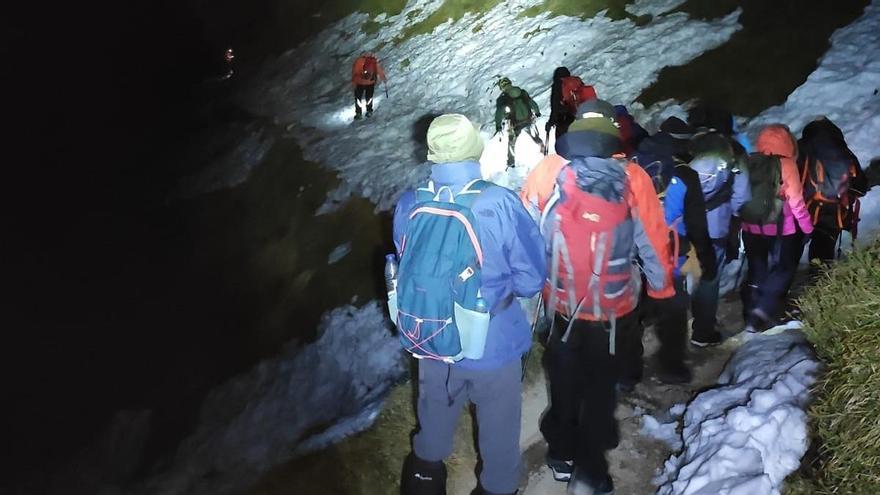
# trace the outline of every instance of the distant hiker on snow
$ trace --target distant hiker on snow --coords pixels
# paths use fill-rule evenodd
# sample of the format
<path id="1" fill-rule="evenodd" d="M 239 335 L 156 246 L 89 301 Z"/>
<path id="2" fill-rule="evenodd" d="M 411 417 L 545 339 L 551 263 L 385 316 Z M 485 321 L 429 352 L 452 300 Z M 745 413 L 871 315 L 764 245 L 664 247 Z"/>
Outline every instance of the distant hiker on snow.
<path id="1" fill-rule="evenodd" d="M 367 117 L 371 117 L 373 110 L 373 97 L 376 84 L 380 79 L 383 83 L 387 81 L 384 71 L 375 56 L 368 52 L 357 58 L 352 67 L 352 83 L 355 87 L 354 91 L 355 99 L 355 119 L 361 119 L 364 109 Z"/>
<path id="2" fill-rule="evenodd" d="M 622 359 L 633 354 L 626 349 L 642 336 L 638 329 L 639 276 L 633 264 L 638 256 L 651 294 L 660 299 L 672 296 L 668 230 L 650 178 L 637 164 L 629 163 L 617 151 L 620 146 L 612 105 L 597 99 L 579 106 L 576 119 L 556 144 L 561 156 L 549 155 L 531 173 L 520 196 L 529 207 L 543 209 L 541 229 L 550 255 L 550 279 L 544 289 L 548 318 L 553 318 L 546 355 L 552 405 L 539 426 L 548 444 L 547 462 L 556 480 L 569 482 L 568 493 L 610 494 L 614 491 L 605 452 L 618 446 L 618 426 L 614 417 L 617 378 Z"/>
<path id="3" fill-rule="evenodd" d="M 535 118 L 541 116 L 539 108 L 526 91 L 513 85 L 509 78 L 503 76 L 497 83 L 502 92 L 496 100 L 495 127 L 496 134 L 501 133 L 503 121 L 507 121 L 508 127 L 508 144 L 507 167 L 515 167 L 515 144 L 518 136 L 523 130 L 527 130 L 528 134 L 536 144 L 540 145 L 543 152 L 545 144 L 541 139 L 537 128 L 534 123 Z"/>
<path id="4" fill-rule="evenodd" d="M 592 86 L 584 84 L 578 76 L 571 76 L 568 67 L 560 66 L 555 69 L 551 89 L 551 111 L 548 121 L 545 126 L 545 130 L 548 136 L 551 128 L 555 127 L 555 136 L 557 140 L 566 132 L 569 126 L 575 119 L 575 114 L 579 105 L 585 102 L 597 99 L 596 92 Z"/>
<path id="5" fill-rule="evenodd" d="M 489 495 L 514 494 L 519 486 L 521 463 L 520 442 L 522 357 L 531 346 L 530 325 L 516 297 L 532 297 L 541 290 L 547 275 L 543 240 L 536 226 L 514 192 L 481 179 L 479 158 L 484 147 L 476 127 L 463 115 L 449 114 L 434 118 L 427 132 L 428 160 L 434 162 L 430 179 L 415 190 L 403 194 L 395 209 L 393 225 L 394 239 L 400 259 L 395 319 L 403 347 L 419 359 L 417 415 L 419 428 L 403 467 L 401 485 L 402 495 L 445 494 L 446 472 L 444 461 L 453 451 L 453 437 L 462 409 L 469 400 L 476 408 L 479 453 L 483 464 L 479 477 L 481 492 Z"/>

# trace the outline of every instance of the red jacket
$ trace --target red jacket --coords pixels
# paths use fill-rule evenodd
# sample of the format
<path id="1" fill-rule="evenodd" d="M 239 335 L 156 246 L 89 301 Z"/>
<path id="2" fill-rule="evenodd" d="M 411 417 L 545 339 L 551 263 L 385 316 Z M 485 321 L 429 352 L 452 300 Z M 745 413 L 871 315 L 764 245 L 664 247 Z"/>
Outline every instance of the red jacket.
<path id="1" fill-rule="evenodd" d="M 364 67 L 365 61 L 368 56 L 371 56 L 366 54 L 357 58 L 352 67 L 352 84 L 355 85 L 367 86 L 374 85 L 379 80 L 386 81 L 386 77 L 381 65 L 377 58 L 376 67 L 376 80 L 371 80 L 363 77 Z"/>

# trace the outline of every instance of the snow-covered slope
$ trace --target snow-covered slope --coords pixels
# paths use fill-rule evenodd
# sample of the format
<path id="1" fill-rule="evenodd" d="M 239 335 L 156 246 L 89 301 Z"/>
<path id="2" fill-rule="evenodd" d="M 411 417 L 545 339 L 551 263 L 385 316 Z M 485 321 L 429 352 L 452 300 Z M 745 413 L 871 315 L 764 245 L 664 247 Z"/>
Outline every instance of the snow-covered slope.
<path id="1" fill-rule="evenodd" d="M 797 136 L 806 124 L 817 117 L 824 115 L 836 123 L 844 133 L 849 146 L 859 159 L 863 167 L 867 167 L 871 160 L 880 157 L 880 2 L 874 0 L 867 6 L 863 15 L 855 22 L 836 31 L 831 39 L 832 47 L 823 57 L 818 68 L 808 77 L 807 81 L 793 92 L 783 105 L 768 109 L 749 123 L 750 132 L 753 136 L 763 124 L 778 122 L 788 124 Z M 880 188 L 875 188 L 862 201 L 862 222 L 859 227 L 864 234 L 861 239 L 867 241 L 880 230 Z"/>
<path id="2" fill-rule="evenodd" d="M 253 482 L 266 470 L 293 457 L 325 447 L 372 424 L 380 409 L 386 392 L 405 372 L 403 353 L 380 305 L 374 303 L 358 308 L 348 306 L 331 311 L 322 319 L 320 339 L 303 349 L 292 344 L 277 357 L 264 361 L 250 371 L 215 389 L 202 405 L 199 424 L 195 432 L 182 442 L 168 470 L 125 492 L 140 495 L 214 495 L 239 492 Z"/>
<path id="3" fill-rule="evenodd" d="M 426 176 L 424 156 L 413 136 L 419 120 L 427 115 L 451 112 L 463 113 L 482 126 L 489 148 L 484 156 L 485 176 L 504 168 L 504 142 L 492 141 L 496 75 L 506 75 L 533 96 L 546 113 L 553 69 L 563 64 L 595 86 L 600 97 L 615 103 L 629 104 L 653 81 L 664 66 L 682 64 L 727 41 L 736 30 L 739 11 L 714 22 L 695 21 L 684 14 L 664 15 L 639 28 L 630 20 L 613 21 L 603 16 L 585 20 L 563 16 L 518 17 L 521 12 L 538 0 L 505 1 L 483 15 L 468 14 L 458 22 L 442 24 L 432 34 L 416 36 L 398 44 L 393 40 L 408 26 L 424 18 L 440 4 L 435 0 L 411 0 L 399 15 L 378 20 L 389 24 L 375 36 L 363 34 L 359 26 L 367 19 L 361 15 L 350 16 L 322 33 L 315 39 L 292 50 L 265 69 L 274 75 L 246 98 L 250 109 L 288 125 L 301 142 L 306 158 L 338 170 L 344 182 L 344 195 L 353 192 L 372 199 L 380 209 L 389 209 L 401 191 Z M 363 50 L 375 50 L 388 75 L 388 97 L 377 87 L 373 119 L 352 124 L 354 113 L 349 67 Z M 637 11 L 659 13 L 658 7 L 644 2 L 631 7 Z M 679 2 L 671 1 L 659 8 L 672 8 Z M 540 158 L 535 152 L 525 165 Z M 543 134 L 543 118 L 537 122 Z"/>

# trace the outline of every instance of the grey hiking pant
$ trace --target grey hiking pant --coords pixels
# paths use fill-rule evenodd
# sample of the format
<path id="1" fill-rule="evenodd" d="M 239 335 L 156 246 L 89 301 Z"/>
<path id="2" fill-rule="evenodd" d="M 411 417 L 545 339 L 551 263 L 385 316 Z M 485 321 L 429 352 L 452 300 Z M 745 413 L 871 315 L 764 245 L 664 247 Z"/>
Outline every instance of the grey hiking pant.
<path id="1" fill-rule="evenodd" d="M 453 437 L 460 414 L 467 399 L 476 406 L 479 451 L 482 462 L 480 485 L 485 491 L 503 494 L 515 492 L 518 488 L 521 466 L 520 439 L 521 417 L 521 361 L 518 359 L 502 367 L 491 370 L 469 370 L 430 360 L 422 360 L 418 362 L 419 386 L 417 413 L 420 429 L 413 439 L 413 448 L 416 455 L 425 461 L 442 461 L 453 452 Z"/>

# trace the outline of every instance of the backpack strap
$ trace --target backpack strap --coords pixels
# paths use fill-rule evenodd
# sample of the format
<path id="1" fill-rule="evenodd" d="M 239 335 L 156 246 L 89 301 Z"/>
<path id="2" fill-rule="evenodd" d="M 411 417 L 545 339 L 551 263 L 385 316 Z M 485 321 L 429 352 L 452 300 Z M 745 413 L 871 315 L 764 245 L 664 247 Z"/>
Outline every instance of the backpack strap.
<path id="1" fill-rule="evenodd" d="M 729 175 L 727 179 L 720 189 L 709 199 L 705 200 L 705 207 L 707 212 L 712 211 L 718 208 L 723 204 L 729 202 L 733 194 L 733 187 L 735 179 L 735 173 L 728 171 Z"/>
<path id="2" fill-rule="evenodd" d="M 479 194 L 492 185 L 491 183 L 481 179 L 474 179 L 463 186 L 461 190 L 456 194 L 454 196 L 453 202 L 467 208 L 471 208 L 473 203 L 479 195 Z"/>

